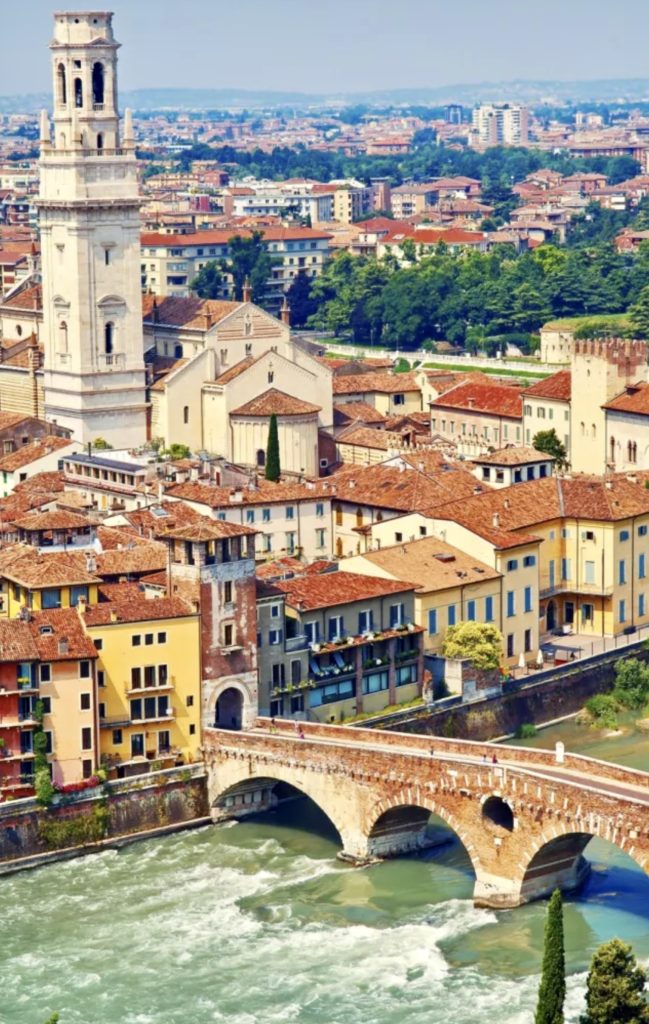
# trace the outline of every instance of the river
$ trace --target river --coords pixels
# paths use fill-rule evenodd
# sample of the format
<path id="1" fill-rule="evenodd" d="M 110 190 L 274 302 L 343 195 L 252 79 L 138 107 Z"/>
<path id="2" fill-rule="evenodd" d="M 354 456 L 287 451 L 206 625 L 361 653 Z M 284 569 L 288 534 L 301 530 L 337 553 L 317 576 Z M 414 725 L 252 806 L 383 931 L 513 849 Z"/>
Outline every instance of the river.
<path id="1" fill-rule="evenodd" d="M 531 1024 L 537 988 L 545 907 L 539 903 L 501 914 L 472 908 L 472 873 L 462 847 L 455 843 L 422 856 L 355 869 L 336 861 L 337 837 L 313 805 L 300 801 L 258 821 L 209 827 L 0 879 L 1 958 L 0 963 L 0 1023 L 41 1024 L 56 1010 L 64 1024 L 442 1024 Z M 575 1024 L 582 1009 L 586 966 L 597 944 L 616 935 L 631 941 L 642 960 L 649 960 L 649 879 L 626 857 L 607 844 L 594 840 L 587 849 L 595 867 L 582 893 L 566 902 L 565 921 L 569 976 L 566 1022 Z M 606 740 L 584 728 L 566 722 L 528 742 L 548 747 L 559 737 L 572 749 L 617 743 L 606 755 L 640 765 L 642 738 Z"/>

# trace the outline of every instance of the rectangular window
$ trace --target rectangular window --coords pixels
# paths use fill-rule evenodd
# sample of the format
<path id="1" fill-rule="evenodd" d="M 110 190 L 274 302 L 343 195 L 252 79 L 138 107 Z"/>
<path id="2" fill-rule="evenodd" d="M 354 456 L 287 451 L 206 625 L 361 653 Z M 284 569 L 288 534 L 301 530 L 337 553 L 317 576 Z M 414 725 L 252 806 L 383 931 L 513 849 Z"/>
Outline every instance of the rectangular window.
<path id="1" fill-rule="evenodd" d="M 514 634 L 508 634 L 506 639 L 507 653 L 507 657 L 511 659 L 514 655 Z"/>
<path id="2" fill-rule="evenodd" d="M 286 532 L 286 550 L 287 554 L 294 554 L 296 547 L 296 536 L 295 532 Z"/>
<path id="3" fill-rule="evenodd" d="M 285 510 L 285 516 L 287 520 L 293 520 L 294 518 L 294 507 L 292 506 L 287 506 Z"/>
<path id="4" fill-rule="evenodd" d="M 359 611 L 358 620 L 358 632 L 361 634 L 373 631 L 373 613 L 371 609 Z"/>
<path id="5" fill-rule="evenodd" d="M 319 517 L 323 517 L 324 515 L 324 503 L 320 502 L 316 503 L 316 516 Z"/>
<path id="6" fill-rule="evenodd" d="M 456 605 L 448 605 L 447 618 L 448 626 L 452 626 L 456 624 Z"/>
<path id="7" fill-rule="evenodd" d="M 640 553 L 638 560 L 638 578 L 645 578 L 646 572 L 646 557 L 644 553 Z"/>
<path id="8" fill-rule="evenodd" d="M 52 588 L 50 589 L 44 589 L 41 593 L 41 607 L 44 609 L 61 608 L 61 590 L 57 588 L 57 589 Z"/>
<path id="9" fill-rule="evenodd" d="M 41 699 L 43 714 L 45 715 L 51 713 L 51 697 L 42 697 Z"/>
<path id="10" fill-rule="evenodd" d="M 571 579 L 571 560 L 568 558 L 562 558 L 561 563 L 561 572 L 562 580 L 566 581 Z"/>
<path id="11" fill-rule="evenodd" d="M 51 682 L 51 664 L 41 664 L 40 669 L 40 682 Z"/>
<path id="12" fill-rule="evenodd" d="M 619 601 L 619 613 L 618 617 L 620 623 L 624 623 L 626 620 L 626 603 L 624 599 Z"/>
<path id="13" fill-rule="evenodd" d="M 588 623 L 593 621 L 593 605 L 590 603 L 583 603 L 581 606 L 581 615 L 582 623 Z"/>
<path id="14" fill-rule="evenodd" d="M 646 594 L 642 593 L 638 595 L 638 613 L 639 617 L 643 617 L 645 614 L 645 595 Z"/>
<path id="15" fill-rule="evenodd" d="M 620 530 L 619 538 L 620 542 L 628 541 L 630 535 L 629 530 Z"/>
<path id="16" fill-rule="evenodd" d="M 145 645 L 149 646 L 154 644 L 154 637 L 153 633 L 147 633 L 144 638 L 145 640 Z"/>
<path id="17" fill-rule="evenodd" d="M 389 683 L 389 676 L 387 671 L 375 672 L 363 676 L 362 687 L 363 694 L 368 694 L 377 692 L 388 689 Z"/>
<path id="18" fill-rule="evenodd" d="M 255 520 L 255 513 L 254 509 L 247 509 L 246 512 L 246 522 L 249 524 L 253 524 Z"/>
<path id="19" fill-rule="evenodd" d="M 638 528 L 638 536 L 646 536 L 647 534 L 648 528 L 646 524 L 644 525 L 640 525 Z"/>
<path id="20" fill-rule="evenodd" d="M 343 618 L 340 614 L 336 616 L 331 616 L 328 620 L 328 639 L 331 641 L 338 639 L 344 634 L 344 623 Z"/>
<path id="21" fill-rule="evenodd" d="M 94 638 L 93 641 L 95 647 L 97 651 L 101 651 L 103 648 L 103 639 L 99 638 Z"/>
<path id="22" fill-rule="evenodd" d="M 317 643 L 320 639 L 320 623 L 316 620 L 304 623 L 304 632 L 308 642 L 311 643 Z"/>
<path id="23" fill-rule="evenodd" d="M 223 596 L 225 604 L 232 604 L 232 581 L 226 580 L 224 584 Z"/>
<path id="24" fill-rule="evenodd" d="M 87 711 L 91 709 L 91 697 L 90 693 L 80 693 L 80 710 Z"/>
<path id="25" fill-rule="evenodd" d="M 98 687 L 105 687 L 105 676 L 103 670 L 97 670 L 97 683 Z"/>
<path id="26" fill-rule="evenodd" d="M 437 612 L 434 608 L 428 611 L 428 631 L 431 636 L 437 634 Z"/>
<path id="27" fill-rule="evenodd" d="M 485 622 L 494 622 L 494 600 L 492 596 L 487 596 L 485 599 Z"/>
<path id="28" fill-rule="evenodd" d="M 283 630 L 279 629 L 269 630 L 269 645 L 276 645 L 281 644 L 283 636 Z"/>
<path id="29" fill-rule="evenodd" d="M 167 636 L 166 632 L 162 631 L 164 632 L 158 632 L 157 636 L 157 640 L 158 644 L 165 644 L 167 640 Z"/>
<path id="30" fill-rule="evenodd" d="M 224 646 L 229 647 L 233 646 L 234 629 L 232 624 L 226 624 L 224 627 Z"/>
<path id="31" fill-rule="evenodd" d="M 533 611 L 532 604 L 532 588 L 528 586 L 524 588 L 524 611 L 527 613 Z"/>
<path id="32" fill-rule="evenodd" d="M 472 599 L 467 602 L 467 621 L 475 621 L 476 617 L 476 601 Z"/>
<path id="33" fill-rule="evenodd" d="M 390 605 L 389 618 L 390 628 L 395 628 L 404 624 L 404 604 L 402 603 Z"/>
<path id="34" fill-rule="evenodd" d="M 84 660 L 80 662 L 79 670 L 79 674 L 80 678 L 91 678 L 91 665 L 90 661 Z"/>
<path id="35" fill-rule="evenodd" d="M 320 549 L 325 547 L 325 529 L 320 528 L 315 530 L 316 542 L 316 548 Z"/>
<path id="36" fill-rule="evenodd" d="M 131 689 L 138 689 L 142 687 L 141 668 L 139 667 L 131 667 Z"/>
<path id="37" fill-rule="evenodd" d="M 515 591 L 508 591 L 506 597 L 506 613 L 508 617 L 513 617 L 515 614 Z"/>
<path id="38" fill-rule="evenodd" d="M 281 606 L 280 604 L 275 604 L 270 607 L 270 618 L 280 618 Z"/>
<path id="39" fill-rule="evenodd" d="M 82 600 L 87 602 L 89 592 L 87 586 L 72 586 L 70 590 L 70 605 L 74 607 Z"/>
<path id="40" fill-rule="evenodd" d="M 518 559 L 511 559 L 507 561 L 506 566 L 507 571 L 514 571 L 518 569 Z"/>
<path id="41" fill-rule="evenodd" d="M 523 563 L 524 567 L 532 567 L 536 565 L 536 555 L 528 555 L 523 558 Z"/>
<path id="42" fill-rule="evenodd" d="M 140 757 L 144 756 L 144 734 L 140 733 L 131 735 L 131 757 Z"/>
<path id="43" fill-rule="evenodd" d="M 141 635 L 131 635 L 131 642 L 132 646 L 136 647 L 141 645 L 141 639 L 142 641 Z"/>
<path id="44" fill-rule="evenodd" d="M 112 733 L 112 741 L 113 745 L 121 745 L 123 738 L 122 729 L 115 729 Z"/>
<path id="45" fill-rule="evenodd" d="M 263 508 L 262 511 L 262 522 L 270 522 L 271 518 L 271 508 Z"/>
<path id="46" fill-rule="evenodd" d="M 626 564 L 624 559 L 620 559 L 618 565 L 618 581 L 620 585 L 625 584 L 626 582 Z"/>
<path id="47" fill-rule="evenodd" d="M 588 584 L 595 584 L 595 561 L 585 561 L 585 582 Z"/>
<path id="48" fill-rule="evenodd" d="M 92 750 L 92 731 L 91 727 L 83 727 L 81 731 L 81 750 Z"/>
<path id="49" fill-rule="evenodd" d="M 532 650 L 532 632 L 530 629 L 526 629 L 524 633 L 524 649 L 527 654 Z"/>

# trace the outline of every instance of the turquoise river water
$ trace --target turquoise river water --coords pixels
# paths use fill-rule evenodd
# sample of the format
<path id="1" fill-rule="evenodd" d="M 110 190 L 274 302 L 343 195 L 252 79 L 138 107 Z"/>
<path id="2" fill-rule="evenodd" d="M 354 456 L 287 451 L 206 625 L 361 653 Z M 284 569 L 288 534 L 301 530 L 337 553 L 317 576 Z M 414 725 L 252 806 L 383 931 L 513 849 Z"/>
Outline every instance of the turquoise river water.
<path id="1" fill-rule="evenodd" d="M 63 1024 L 426 1024 L 532 1024 L 542 945 L 544 903 L 501 914 L 472 908 L 472 873 L 461 845 L 451 844 L 422 856 L 355 869 L 336 861 L 337 836 L 309 802 L 298 802 L 263 820 L 209 827 L 0 879 L 0 1024 L 41 1024 L 56 1010 Z M 649 961 L 649 879 L 625 856 L 603 842 L 593 841 L 587 850 L 594 868 L 583 892 L 567 901 L 565 917 L 569 977 L 566 1022 L 576 1024 L 583 1002 L 585 970 L 595 946 L 614 935 L 630 940 L 641 959 Z M 566 722 L 538 735 L 531 744 L 548 747 L 559 737 L 571 748 L 649 768 L 649 740 L 633 730 L 614 740 Z"/>

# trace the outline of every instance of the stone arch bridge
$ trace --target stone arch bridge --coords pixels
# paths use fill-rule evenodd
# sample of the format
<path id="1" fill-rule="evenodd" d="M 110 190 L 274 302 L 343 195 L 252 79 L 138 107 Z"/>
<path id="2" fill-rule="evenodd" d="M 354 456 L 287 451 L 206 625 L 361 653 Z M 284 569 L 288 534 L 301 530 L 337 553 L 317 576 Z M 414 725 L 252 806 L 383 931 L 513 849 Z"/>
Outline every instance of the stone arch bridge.
<path id="1" fill-rule="evenodd" d="M 312 799 L 330 819 L 341 837 L 341 857 L 359 863 L 415 851 L 427 844 L 426 826 L 431 812 L 439 816 L 458 836 L 468 853 L 476 876 L 474 899 L 476 905 L 507 909 L 547 894 L 557 886 L 565 890 L 578 887 L 588 869 L 582 853 L 593 835 L 611 841 L 649 872 L 649 774 L 580 756 L 553 752 L 323 724 L 301 723 L 302 737 L 293 722 L 258 719 L 254 729 L 240 732 L 206 729 L 204 745 L 212 820 L 238 819 L 276 806 L 286 783 Z"/>

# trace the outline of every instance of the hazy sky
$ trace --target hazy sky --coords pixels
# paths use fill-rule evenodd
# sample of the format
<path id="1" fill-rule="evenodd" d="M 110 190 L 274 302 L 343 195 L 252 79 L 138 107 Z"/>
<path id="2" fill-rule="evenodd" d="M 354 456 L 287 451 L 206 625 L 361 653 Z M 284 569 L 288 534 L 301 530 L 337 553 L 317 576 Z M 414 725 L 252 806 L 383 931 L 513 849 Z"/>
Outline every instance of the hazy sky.
<path id="1" fill-rule="evenodd" d="M 187 87 L 290 89 L 304 91 L 362 90 L 500 80 L 540 78 L 581 79 L 648 76 L 649 0 L 458 0 L 225 0 L 112 0 L 116 36 L 123 45 L 120 55 L 120 85 L 123 89 L 166 86 Z M 56 0 L 0 0 L 0 94 L 50 91 L 48 44 Z M 78 2 L 68 9 L 93 9 Z"/>

